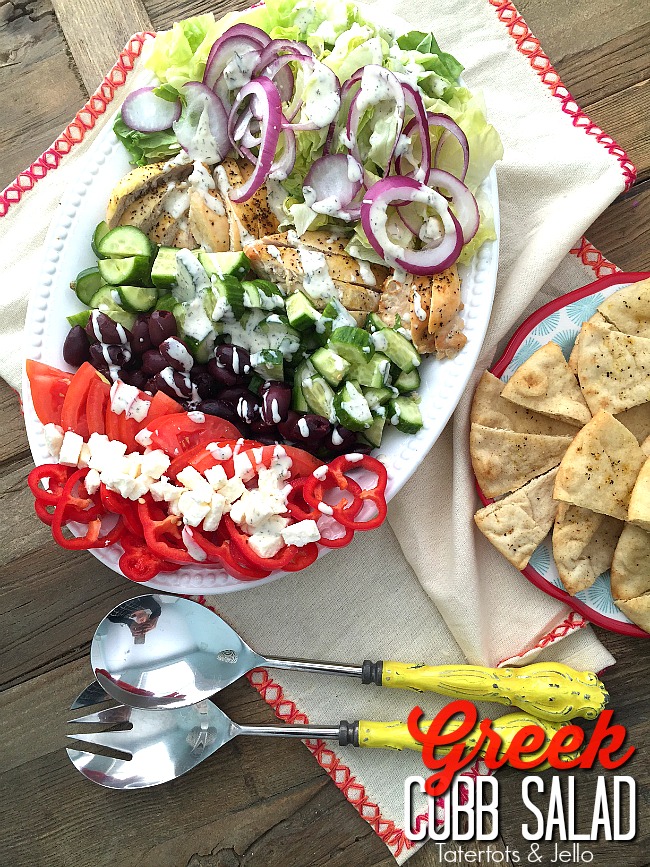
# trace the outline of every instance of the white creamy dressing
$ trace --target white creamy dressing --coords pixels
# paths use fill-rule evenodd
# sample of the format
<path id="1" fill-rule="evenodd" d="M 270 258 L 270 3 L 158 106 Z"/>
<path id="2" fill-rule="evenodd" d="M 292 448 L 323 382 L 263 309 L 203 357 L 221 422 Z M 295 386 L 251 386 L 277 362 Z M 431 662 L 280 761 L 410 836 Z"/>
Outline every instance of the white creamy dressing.
<path id="1" fill-rule="evenodd" d="M 225 210 L 222 202 L 219 197 L 211 192 L 216 190 L 216 184 L 210 172 L 203 164 L 200 160 L 194 160 L 193 170 L 188 179 L 188 183 L 192 190 L 198 192 L 201 196 L 210 210 L 220 216 L 225 216 Z"/>
<path id="2" fill-rule="evenodd" d="M 276 261 L 282 262 L 282 258 L 279 249 L 274 245 L 270 244 L 266 246 L 268 252 Z"/>
<path id="3" fill-rule="evenodd" d="M 336 428 L 334 428 L 331 435 L 331 441 L 333 446 L 337 447 L 341 445 L 344 441 L 342 436 L 341 436 Z M 314 475 L 316 475 L 316 471 L 314 471 Z M 324 479 L 324 474 L 323 477 Z"/>
<path id="4" fill-rule="evenodd" d="M 163 199 L 163 210 L 174 219 L 178 219 L 189 209 L 190 195 L 191 191 L 186 183 L 177 184 L 170 182 L 167 187 L 167 191 Z"/>
<path id="5" fill-rule="evenodd" d="M 369 108 L 381 102 L 395 100 L 395 91 L 392 84 L 393 74 L 388 70 L 380 66 L 372 65 L 366 65 L 364 69 L 361 80 L 361 85 L 357 99 L 357 109 L 362 114 Z"/>
<path id="6" fill-rule="evenodd" d="M 340 294 L 331 277 L 325 256 L 322 252 L 310 250 L 300 245 L 298 251 L 304 272 L 303 281 L 303 290 L 312 301 L 328 301 L 333 298 L 340 298 Z"/>
<path id="7" fill-rule="evenodd" d="M 414 290 L 413 295 L 413 310 L 415 314 L 417 319 L 422 322 L 426 320 L 427 316 L 426 311 L 422 308 L 421 299 L 419 294 L 417 290 Z"/>
<path id="8" fill-rule="evenodd" d="M 323 502 L 318 503 L 318 509 L 321 513 L 325 515 L 332 516 L 333 514 L 333 507 Z"/>
<path id="9" fill-rule="evenodd" d="M 198 411 L 191 411 L 187 414 L 189 420 L 197 424 L 201 424 L 205 422 L 205 413 Z"/>
<path id="10" fill-rule="evenodd" d="M 381 329 L 376 331 L 372 334 L 370 336 L 375 349 L 377 351 L 381 352 L 386 350 L 388 344 L 386 336 L 383 333 L 383 329 Z"/>
<path id="11" fill-rule="evenodd" d="M 371 415 L 366 401 L 362 393 L 358 391 L 355 387 L 349 383 L 346 392 L 350 398 L 341 402 L 342 409 L 349 415 L 360 422 L 371 420 Z"/>
<path id="12" fill-rule="evenodd" d="M 210 127 L 210 122 L 207 103 L 202 111 L 192 138 L 189 150 L 193 158 L 205 163 L 212 164 L 219 162 L 222 158 L 217 146 L 216 139 Z"/>
<path id="13" fill-rule="evenodd" d="M 181 533 L 183 542 L 190 556 L 197 562 L 204 562 L 207 558 L 207 553 L 193 540 L 193 532 L 189 526 L 184 526 Z"/>
<path id="14" fill-rule="evenodd" d="M 300 418 L 297 425 L 299 433 L 302 438 L 308 438 L 310 434 L 309 428 L 308 424 L 304 418 Z"/>
<path id="15" fill-rule="evenodd" d="M 376 278 L 369 264 L 366 260 L 355 258 L 359 267 L 359 271 L 361 279 L 366 286 L 376 286 Z"/>
<path id="16" fill-rule="evenodd" d="M 231 59 L 225 66 L 222 74 L 229 90 L 240 89 L 250 81 L 254 69 L 259 59 L 259 52 L 255 51 L 249 51 L 241 53 L 236 50 Z"/>
<path id="17" fill-rule="evenodd" d="M 226 172 L 222 165 L 216 165 L 214 172 L 214 177 L 219 191 L 224 198 L 229 201 L 229 192 L 231 189 Z M 245 228 L 233 210 L 231 210 L 231 216 L 236 221 L 242 245 L 253 244 L 256 240 Z"/>
<path id="18" fill-rule="evenodd" d="M 190 337 L 200 342 L 206 338 L 212 329 L 212 325 L 203 305 L 203 301 L 201 297 L 196 297 L 192 301 L 184 303 L 183 307 L 184 311 L 183 328 L 184 333 Z"/>
<path id="19" fill-rule="evenodd" d="M 433 247 L 438 245 L 442 240 L 444 236 L 442 228 L 442 223 L 439 217 L 435 216 L 431 216 L 423 222 L 418 233 L 420 240 L 428 247 Z"/>
<path id="20" fill-rule="evenodd" d="M 185 346 L 178 340 L 171 340 L 166 343 L 166 352 L 169 357 L 182 366 L 183 370 L 189 372 L 193 365 L 193 358 Z"/>
<path id="21" fill-rule="evenodd" d="M 218 445 L 220 444 L 215 442 L 207 444 L 206 448 L 216 460 L 229 460 L 233 455 L 233 448 L 228 444 L 224 446 Z"/>
<path id="22" fill-rule="evenodd" d="M 304 102 L 301 113 L 301 118 L 316 122 L 322 128 L 327 127 L 337 117 L 340 107 L 340 94 L 335 86 L 336 80 L 331 70 L 323 64 L 316 60 L 312 71 L 305 77 L 303 92 Z"/>

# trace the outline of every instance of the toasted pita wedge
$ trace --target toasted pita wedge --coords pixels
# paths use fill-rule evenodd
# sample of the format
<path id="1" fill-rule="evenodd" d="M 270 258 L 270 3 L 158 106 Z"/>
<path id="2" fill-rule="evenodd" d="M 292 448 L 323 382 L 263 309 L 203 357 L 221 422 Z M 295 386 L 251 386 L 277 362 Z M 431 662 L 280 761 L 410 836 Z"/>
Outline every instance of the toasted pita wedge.
<path id="1" fill-rule="evenodd" d="M 641 445 L 642 452 L 646 457 L 650 457 L 650 436 L 648 436 Z"/>
<path id="2" fill-rule="evenodd" d="M 470 418 L 471 422 L 487 427 L 514 431 L 520 433 L 542 434 L 553 436 L 575 436 L 576 428 L 557 419 L 545 416 L 504 400 L 501 395 L 505 383 L 486 370 L 479 382 L 473 399 Z"/>
<path id="3" fill-rule="evenodd" d="M 557 468 L 554 468 L 506 497 L 478 511 L 474 517 L 477 527 L 492 544 L 512 565 L 521 570 L 527 565 L 532 554 L 550 531 L 557 508 L 557 504 L 552 497 L 553 486 Z"/>
<path id="4" fill-rule="evenodd" d="M 650 278 L 627 286 L 611 295 L 598 307 L 598 311 L 621 332 L 640 337 L 650 338 Z"/>
<path id="5" fill-rule="evenodd" d="M 579 431 L 562 459 L 555 484 L 554 498 L 623 520 L 626 519 L 630 495 L 643 461 L 643 455 L 634 435 L 609 413 L 601 411 Z"/>
<path id="6" fill-rule="evenodd" d="M 565 422 L 579 426 L 587 423 L 591 419 L 591 414 L 581 393 L 577 380 L 570 370 L 559 346 L 550 341 L 532 354 L 517 370 L 503 388 L 502 397 L 512 402 L 545 415 L 556 417 Z"/>
<path id="7" fill-rule="evenodd" d="M 621 600 L 614 600 L 618 608 L 634 623 L 646 632 L 650 633 L 650 593 L 639 597 L 625 601 Z"/>
<path id="8" fill-rule="evenodd" d="M 478 482 L 484 494 L 489 497 L 495 497 L 517 490 L 534 478 L 557 466 L 571 442 L 571 437 L 525 434 L 489 428 L 472 423 L 470 437 L 470 452 L 473 468 Z"/>
<path id="9" fill-rule="evenodd" d="M 578 365 L 577 361 L 578 357 L 579 345 L 585 324 L 589 323 L 599 325 L 609 330 L 613 330 L 613 326 L 605 318 L 601 313 L 597 310 L 592 317 L 583 324 L 581 330 L 577 336 L 568 361 L 569 370 L 577 377 L 578 375 Z"/>
<path id="10" fill-rule="evenodd" d="M 614 414 L 650 401 L 650 339 L 632 336 L 616 331 L 609 331 L 593 324 L 585 324 L 578 354 L 578 376 L 584 397 L 593 414 L 603 409 Z"/>
<path id="11" fill-rule="evenodd" d="M 568 593 L 572 595 L 591 586 L 598 576 L 610 568 L 617 543 L 624 525 L 622 521 L 577 506 L 559 503 L 553 533 L 553 557 L 563 584 Z"/>
<path id="12" fill-rule="evenodd" d="M 638 475 L 631 494 L 629 503 L 627 520 L 631 523 L 635 524 L 644 529 L 650 532 L 650 459 L 646 459 Z"/>
<path id="13" fill-rule="evenodd" d="M 612 593 L 615 600 L 627 600 L 642 596 L 650 591 L 650 533 L 634 525 L 626 524 L 619 539 L 614 555 L 611 568 L 611 581 Z"/>
<path id="14" fill-rule="evenodd" d="M 624 424 L 636 437 L 640 444 L 650 436 L 650 403 L 646 403 L 635 406 L 630 409 L 616 415 L 617 420 Z"/>

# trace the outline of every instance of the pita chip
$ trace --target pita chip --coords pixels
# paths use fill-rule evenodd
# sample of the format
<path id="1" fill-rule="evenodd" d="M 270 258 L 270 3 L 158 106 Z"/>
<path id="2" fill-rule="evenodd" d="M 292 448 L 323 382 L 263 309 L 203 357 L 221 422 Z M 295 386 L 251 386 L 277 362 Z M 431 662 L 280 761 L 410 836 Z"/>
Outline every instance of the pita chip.
<path id="1" fill-rule="evenodd" d="M 602 409 L 615 414 L 650 401 L 650 339 L 632 336 L 616 331 L 609 331 L 599 326 L 588 323 L 583 328 L 578 354 L 578 377 L 586 403 L 593 414 Z"/>
<path id="2" fill-rule="evenodd" d="M 555 417 L 567 423 L 582 426 L 590 420 L 591 414 L 580 389 L 578 382 L 568 366 L 561 349 L 556 343 L 549 342 L 532 354 L 517 370 L 503 388 L 502 397 L 514 403 L 548 416 Z"/>
<path id="3" fill-rule="evenodd" d="M 553 557 L 563 584 L 568 593 L 572 595 L 591 586 L 598 576 L 610 568 L 618 541 L 624 525 L 620 520 L 576 506 L 563 503 L 559 503 L 553 531 Z"/>
<path id="4" fill-rule="evenodd" d="M 650 457 L 650 436 L 648 436 L 641 445 L 641 449 L 643 453 L 646 457 Z"/>
<path id="5" fill-rule="evenodd" d="M 585 325 L 589 323 L 600 325 L 608 330 L 614 330 L 612 325 L 605 318 L 601 313 L 597 310 L 592 317 L 584 322 L 577 336 L 568 361 L 568 366 L 572 373 L 577 377 L 578 375 L 578 367 L 577 362 L 580 339 Z"/>
<path id="6" fill-rule="evenodd" d="M 639 444 L 643 443 L 650 435 L 650 403 L 644 403 L 636 406 L 616 415 L 617 420 L 624 424 L 636 437 Z"/>
<path id="7" fill-rule="evenodd" d="M 562 459 L 555 483 L 553 498 L 622 520 L 626 519 L 630 496 L 638 474 L 644 462 L 644 457 L 634 435 L 609 413 L 601 411 L 578 432 Z"/>
<path id="8" fill-rule="evenodd" d="M 557 419 L 545 416 L 503 399 L 501 394 L 505 384 L 487 370 L 479 381 L 472 404 L 470 418 L 471 422 L 487 427 L 524 433 L 541 434 L 555 436 L 575 436 L 576 428 Z"/>
<path id="9" fill-rule="evenodd" d="M 626 600 L 635 598 L 650 592 L 650 533 L 632 524 L 626 524 L 622 532 L 615 550 L 611 568 L 611 581 L 612 593 L 615 600 Z"/>
<path id="10" fill-rule="evenodd" d="M 571 442 L 571 437 L 526 434 L 489 428 L 472 423 L 470 435 L 470 453 L 474 471 L 478 482 L 484 494 L 489 497 L 495 497 L 517 490 L 534 478 L 557 466 Z"/>
<path id="11" fill-rule="evenodd" d="M 599 312 L 620 331 L 628 334 L 646 338 L 650 338 L 650 278 L 630 285 L 609 296 L 598 308 Z"/>
<path id="12" fill-rule="evenodd" d="M 650 592 L 640 597 L 628 600 L 614 600 L 618 608 L 634 623 L 646 632 L 650 633 Z"/>
<path id="13" fill-rule="evenodd" d="M 627 520 L 631 523 L 635 524 L 644 529 L 650 532 L 650 458 L 645 461 L 640 471 L 631 494 L 629 503 Z"/>
<path id="14" fill-rule="evenodd" d="M 535 550 L 547 535 L 553 523 L 558 504 L 552 498 L 553 485 L 557 469 L 556 467 L 508 496 L 478 511 L 474 517 L 478 528 L 499 552 L 513 565 L 520 570 L 524 568 Z"/>

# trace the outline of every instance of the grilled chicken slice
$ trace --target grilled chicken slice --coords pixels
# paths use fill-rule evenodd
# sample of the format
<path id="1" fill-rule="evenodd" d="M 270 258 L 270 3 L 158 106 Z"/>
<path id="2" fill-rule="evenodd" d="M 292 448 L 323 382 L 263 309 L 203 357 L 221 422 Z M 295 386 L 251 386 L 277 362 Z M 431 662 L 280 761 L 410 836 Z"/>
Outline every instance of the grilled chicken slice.
<path id="1" fill-rule="evenodd" d="M 146 194 L 140 198 L 135 199 L 132 203 L 125 208 L 119 220 L 119 226 L 129 225 L 140 228 L 146 235 L 157 221 L 162 211 L 163 205 L 163 200 L 166 193 L 165 187 L 161 187 L 151 192 Z"/>
<path id="2" fill-rule="evenodd" d="M 148 238 L 160 246 L 170 246 L 173 240 L 176 236 L 180 228 L 181 218 L 175 218 L 167 213 L 162 213 L 158 220 L 148 233 Z"/>
<path id="3" fill-rule="evenodd" d="M 453 355 L 465 345 L 466 338 L 462 331 L 464 324 L 459 312 L 463 307 L 460 296 L 460 282 L 456 268 L 453 266 L 445 271 L 432 277 L 407 275 L 406 280 L 401 281 L 392 276 L 385 280 L 379 306 L 379 315 L 386 324 L 392 327 L 398 315 L 404 326 L 409 329 L 415 346 L 421 354 L 436 353 L 441 357 Z"/>
<path id="4" fill-rule="evenodd" d="M 241 250 L 243 244 L 277 231 L 278 222 L 269 205 L 266 187 L 262 186 L 247 202 L 235 203 L 230 200 L 229 191 L 242 186 L 249 177 L 253 169 L 252 165 L 246 161 L 227 158 L 215 170 L 214 176 L 225 205 L 231 225 L 231 250 Z"/>
<path id="5" fill-rule="evenodd" d="M 171 243 L 171 246 L 181 249 L 195 249 L 197 245 L 196 241 L 189 227 L 187 217 L 185 214 L 179 221 L 177 232 Z"/>
<path id="6" fill-rule="evenodd" d="M 190 204 L 188 220 L 190 230 L 198 245 L 211 252 L 224 252 L 230 250 L 230 226 L 222 198 L 218 193 L 210 191 L 204 192 L 195 189 L 190 196 Z"/>
<path id="7" fill-rule="evenodd" d="M 106 212 L 106 221 L 110 229 L 120 224 L 122 216 L 128 207 L 138 200 L 159 188 L 188 176 L 192 169 L 192 165 L 180 164 L 158 163 L 136 168 L 120 180 L 111 193 Z"/>

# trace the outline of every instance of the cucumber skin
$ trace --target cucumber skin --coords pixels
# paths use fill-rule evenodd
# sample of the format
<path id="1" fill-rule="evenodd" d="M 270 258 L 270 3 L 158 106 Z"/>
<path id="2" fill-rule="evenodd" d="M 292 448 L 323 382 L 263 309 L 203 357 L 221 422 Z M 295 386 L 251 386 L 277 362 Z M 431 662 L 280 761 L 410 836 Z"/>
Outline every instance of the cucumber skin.
<path id="1" fill-rule="evenodd" d="M 128 258 L 136 256 L 143 256 L 153 259 L 156 249 L 155 245 L 149 239 L 146 234 L 136 227 L 127 225 L 128 226 L 119 226 L 105 233 L 97 244 L 98 254 L 103 258 L 115 259 Z M 125 239 L 123 251 L 119 252 L 120 238 Z"/>

